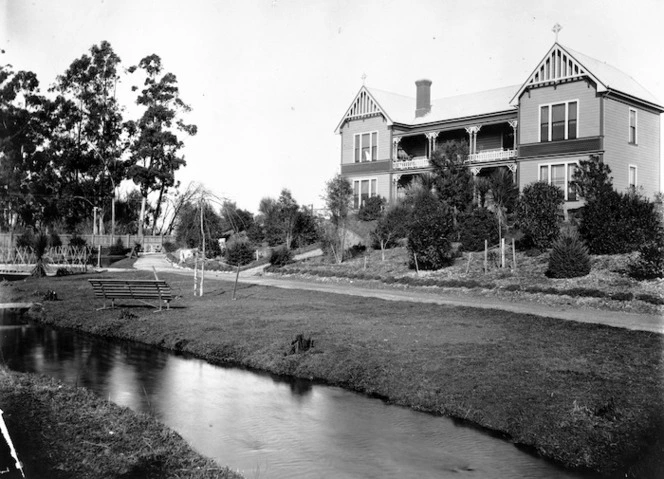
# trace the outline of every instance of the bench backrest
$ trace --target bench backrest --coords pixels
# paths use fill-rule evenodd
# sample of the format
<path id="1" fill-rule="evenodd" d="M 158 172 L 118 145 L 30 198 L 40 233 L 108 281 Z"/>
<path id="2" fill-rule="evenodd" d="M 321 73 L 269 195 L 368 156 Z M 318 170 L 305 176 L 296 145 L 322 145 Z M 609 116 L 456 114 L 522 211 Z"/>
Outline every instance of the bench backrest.
<path id="1" fill-rule="evenodd" d="M 96 296 L 101 297 L 126 297 L 149 298 L 158 297 L 167 300 L 172 299 L 172 292 L 170 287 L 164 280 L 130 280 L 108 279 L 90 279 L 88 280 L 93 287 Z"/>

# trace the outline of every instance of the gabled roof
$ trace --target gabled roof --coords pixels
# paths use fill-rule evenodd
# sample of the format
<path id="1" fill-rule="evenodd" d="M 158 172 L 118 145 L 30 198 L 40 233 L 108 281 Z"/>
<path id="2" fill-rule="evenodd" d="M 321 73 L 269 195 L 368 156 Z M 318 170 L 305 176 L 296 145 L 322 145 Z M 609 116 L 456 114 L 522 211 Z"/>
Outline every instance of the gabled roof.
<path id="1" fill-rule="evenodd" d="M 410 97 L 374 88 L 362 87 L 336 129 L 337 134 L 345 121 L 380 114 L 384 116 L 389 124 L 398 123 L 408 125 L 417 125 L 515 110 L 516 109 L 508 103 L 519 85 L 512 86 L 433 100 L 430 112 L 420 117 L 415 118 L 416 101 L 415 97 Z"/>
<path id="2" fill-rule="evenodd" d="M 342 127 L 345 121 L 381 115 L 383 115 L 391 126 L 392 122 L 391 119 L 385 111 L 367 88 L 363 84 L 350 106 L 335 129 L 335 133 L 339 133 L 340 128 Z"/>
<path id="3" fill-rule="evenodd" d="M 614 67 L 557 43 L 554 44 L 528 78 L 516 92 L 510 103 L 515 105 L 522 93 L 528 88 L 585 77 L 591 79 L 597 86 L 598 92 L 613 91 L 642 101 L 661 110 L 664 110 L 657 99 L 648 91 L 631 77 Z"/>

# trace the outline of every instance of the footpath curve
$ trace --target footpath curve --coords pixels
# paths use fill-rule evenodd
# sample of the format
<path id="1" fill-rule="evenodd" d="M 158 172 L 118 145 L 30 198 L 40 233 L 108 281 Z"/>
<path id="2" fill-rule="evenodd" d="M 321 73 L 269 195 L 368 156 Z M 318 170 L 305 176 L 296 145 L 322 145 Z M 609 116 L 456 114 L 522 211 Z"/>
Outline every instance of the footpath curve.
<path id="1" fill-rule="evenodd" d="M 664 334 L 664 316 L 656 314 L 647 314 L 574 307 L 557 306 L 528 302 L 517 302 L 479 296 L 474 297 L 446 292 L 417 289 L 374 289 L 347 283 L 320 282 L 300 279 L 258 276 L 241 272 L 239 282 L 288 289 L 298 289 L 338 294 L 377 298 L 390 301 L 404 301 L 500 310 L 580 322 L 602 324 L 614 327 Z M 170 263 L 162 253 L 140 255 L 133 267 L 138 270 L 164 272 L 193 276 L 193 271 L 186 268 L 180 268 Z M 236 273 L 206 272 L 205 280 L 214 280 L 233 281 Z"/>

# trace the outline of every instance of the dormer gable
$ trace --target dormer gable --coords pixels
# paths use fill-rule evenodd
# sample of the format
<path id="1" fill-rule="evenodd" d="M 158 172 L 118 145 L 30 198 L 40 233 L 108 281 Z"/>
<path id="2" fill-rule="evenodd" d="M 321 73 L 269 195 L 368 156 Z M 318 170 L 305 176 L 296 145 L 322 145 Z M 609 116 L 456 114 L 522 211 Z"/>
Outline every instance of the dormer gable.
<path id="1" fill-rule="evenodd" d="M 354 120 L 367 118 L 382 115 L 387 121 L 388 125 L 392 125 L 394 123 L 365 86 L 362 86 L 355 98 L 337 126 L 334 132 L 338 134 L 345 122 Z"/>
<path id="2" fill-rule="evenodd" d="M 554 43 L 552 47 L 540 62 L 525 82 L 524 82 L 510 102 L 514 106 L 523 92 L 530 88 L 569 81 L 587 77 L 597 84 L 598 91 L 606 91 L 606 86 L 600 81 L 579 61 L 568 51 L 558 43 Z"/>

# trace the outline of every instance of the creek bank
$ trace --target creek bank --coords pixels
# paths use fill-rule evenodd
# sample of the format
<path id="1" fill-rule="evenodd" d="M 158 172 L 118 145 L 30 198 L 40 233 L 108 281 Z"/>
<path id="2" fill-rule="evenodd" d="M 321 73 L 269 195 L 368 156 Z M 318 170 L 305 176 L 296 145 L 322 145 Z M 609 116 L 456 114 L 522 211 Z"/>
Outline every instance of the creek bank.
<path id="1" fill-rule="evenodd" d="M 4 412 L 4 418 L 20 460 L 24 463 L 26 477 L 47 477 L 55 479 L 112 478 L 141 478 L 242 479 L 240 475 L 193 451 L 184 439 L 149 415 L 136 413 L 98 397 L 86 389 L 67 386 L 55 380 L 40 375 L 16 373 L 3 368 L 0 372 L 0 404 Z"/>
<path id="2" fill-rule="evenodd" d="M 153 313 L 151 309 L 140 307 L 93 312 L 92 291 L 86 281 L 77 278 L 43 279 L 10 287 L 11 297 L 28 298 L 48 289 L 56 290 L 61 301 L 42 303 L 43 309 L 35 315 L 43 323 L 116 339 L 136 341 L 200 357 L 212 363 L 241 365 L 278 374 L 313 379 L 378 397 L 422 411 L 454 417 L 503 434 L 568 467 L 585 468 L 618 477 L 657 477 L 662 465 L 664 418 L 662 411 L 662 335 L 497 311 L 384 301 L 320 293 L 241 285 L 237 301 L 231 301 L 232 284 L 214 280 L 206 283 L 210 289 L 202 299 L 191 295 L 191 279 L 165 274 L 165 278 L 181 296 L 169 312 Z M 301 354 L 287 354 L 297 333 L 315 340 L 315 347 Z M 136 273 L 131 277 L 149 277 L 148 273 Z"/>

